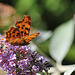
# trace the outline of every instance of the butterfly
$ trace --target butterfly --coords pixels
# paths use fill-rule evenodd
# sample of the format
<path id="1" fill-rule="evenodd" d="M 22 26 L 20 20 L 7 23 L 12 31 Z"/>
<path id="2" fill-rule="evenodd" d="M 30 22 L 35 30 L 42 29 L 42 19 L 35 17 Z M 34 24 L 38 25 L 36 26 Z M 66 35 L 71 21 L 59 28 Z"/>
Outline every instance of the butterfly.
<path id="1" fill-rule="evenodd" d="M 15 27 L 11 26 L 9 30 L 7 31 L 5 31 L 6 36 L 5 39 L 6 37 L 6 42 L 8 42 L 12 45 L 16 46 L 17 45 L 28 45 L 30 41 L 36 37 L 41 33 L 37 32 L 39 33 L 35 33 L 31 35 L 29 35 L 31 23 L 31 19 L 29 15 L 27 16 L 28 15 L 24 15 L 24 19 L 23 17 L 22 21 L 18 21 L 15 23 Z"/>

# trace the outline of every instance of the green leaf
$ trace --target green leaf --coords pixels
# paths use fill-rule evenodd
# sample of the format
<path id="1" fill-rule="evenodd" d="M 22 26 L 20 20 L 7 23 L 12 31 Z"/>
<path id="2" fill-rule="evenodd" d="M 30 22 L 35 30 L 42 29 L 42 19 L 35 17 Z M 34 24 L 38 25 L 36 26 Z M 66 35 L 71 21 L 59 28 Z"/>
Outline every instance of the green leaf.
<path id="1" fill-rule="evenodd" d="M 63 24 L 57 28 L 55 29 L 57 30 L 55 30 L 50 42 L 50 48 L 49 46 L 50 50 L 49 51 L 52 57 L 58 62 L 62 62 L 62 61 L 66 55 L 72 43 L 74 36 L 74 27 L 73 20 L 71 20 Z"/>
<path id="2" fill-rule="evenodd" d="M 70 63 L 71 63 L 75 62 L 75 45 L 72 45 L 70 49 L 65 58 L 65 60 L 69 60 L 66 62 L 70 61 Z"/>
<path id="3" fill-rule="evenodd" d="M 71 75 L 71 74 L 75 69 L 75 67 L 73 67 L 71 68 L 64 73 L 64 75 Z"/>

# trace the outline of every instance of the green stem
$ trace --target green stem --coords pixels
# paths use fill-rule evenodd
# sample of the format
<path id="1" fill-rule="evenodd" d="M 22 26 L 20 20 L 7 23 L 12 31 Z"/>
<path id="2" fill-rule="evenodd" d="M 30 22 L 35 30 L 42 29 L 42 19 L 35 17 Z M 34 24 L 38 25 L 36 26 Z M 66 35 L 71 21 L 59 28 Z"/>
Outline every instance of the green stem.
<path id="1" fill-rule="evenodd" d="M 50 75 L 49 74 L 48 72 L 44 70 L 46 74 L 46 75 Z"/>

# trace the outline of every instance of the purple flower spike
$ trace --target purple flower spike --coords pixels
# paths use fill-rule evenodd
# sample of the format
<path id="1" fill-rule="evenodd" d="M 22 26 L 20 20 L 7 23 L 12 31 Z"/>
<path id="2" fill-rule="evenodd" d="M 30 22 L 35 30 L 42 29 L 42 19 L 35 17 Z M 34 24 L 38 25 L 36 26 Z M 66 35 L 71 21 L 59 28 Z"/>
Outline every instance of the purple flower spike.
<path id="1" fill-rule="evenodd" d="M 5 43 L 5 39 L 2 35 L 2 38 L 0 34 L 0 66 L 3 70 L 7 72 L 7 75 L 36 75 L 36 73 L 41 72 L 43 70 L 48 71 L 49 68 L 47 66 L 48 64 L 47 63 L 51 60 L 47 60 L 49 59 L 42 57 L 44 56 L 40 56 L 37 52 L 32 52 L 31 50 L 27 45 L 23 46 L 15 46 L 8 44 L 10 43 Z"/>

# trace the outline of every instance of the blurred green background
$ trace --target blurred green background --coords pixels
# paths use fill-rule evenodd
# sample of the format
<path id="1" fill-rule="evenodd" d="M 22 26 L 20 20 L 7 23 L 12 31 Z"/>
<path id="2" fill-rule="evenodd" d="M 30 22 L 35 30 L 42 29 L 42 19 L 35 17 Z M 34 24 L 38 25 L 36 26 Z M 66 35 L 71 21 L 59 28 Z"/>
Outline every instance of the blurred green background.
<path id="1" fill-rule="evenodd" d="M 4 30 L 8 30 L 11 25 L 14 26 L 15 22 L 15 21 L 20 20 L 23 18 L 23 15 L 30 15 L 31 17 L 31 23 L 32 21 L 31 25 L 32 29 L 31 27 L 32 32 L 42 31 L 40 32 L 43 32 L 39 35 L 42 36 L 44 35 L 48 37 L 43 41 L 39 43 L 37 43 L 37 40 L 40 40 L 38 36 L 36 41 L 36 43 L 34 39 L 34 41 L 38 47 L 39 47 L 42 52 L 43 52 L 48 56 L 52 58 L 50 54 L 49 53 L 49 45 L 50 41 L 49 43 L 52 34 L 56 28 L 62 24 L 64 24 L 64 23 L 69 21 L 69 20 L 73 19 L 73 16 L 75 12 L 75 0 L 0 0 L 0 33 L 3 34 L 4 34 Z M 65 64 L 74 64 L 75 62 L 75 37 L 69 51 L 66 56 L 62 63 Z"/>
<path id="2" fill-rule="evenodd" d="M 19 15 L 23 16 L 25 14 L 30 15 L 32 19 L 32 26 L 36 27 L 37 28 L 42 29 L 45 30 L 43 29 L 48 30 L 53 30 L 59 25 L 67 21 L 72 18 L 73 18 L 73 16 L 75 12 L 75 1 L 73 0 L 15 0 L 17 1 L 13 0 L 0 0 L 0 2 L 4 3 L 5 4 L 11 5 L 16 11 Z"/>

